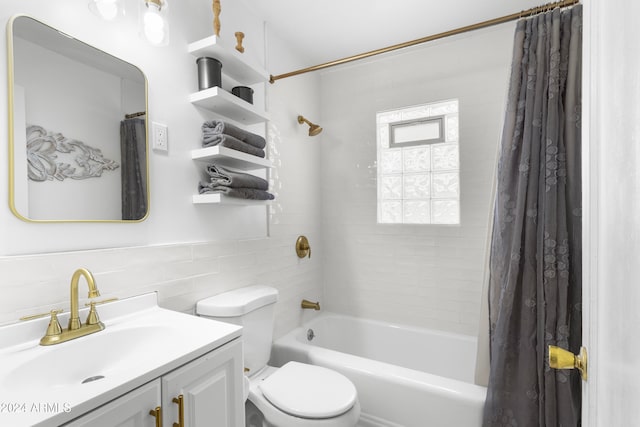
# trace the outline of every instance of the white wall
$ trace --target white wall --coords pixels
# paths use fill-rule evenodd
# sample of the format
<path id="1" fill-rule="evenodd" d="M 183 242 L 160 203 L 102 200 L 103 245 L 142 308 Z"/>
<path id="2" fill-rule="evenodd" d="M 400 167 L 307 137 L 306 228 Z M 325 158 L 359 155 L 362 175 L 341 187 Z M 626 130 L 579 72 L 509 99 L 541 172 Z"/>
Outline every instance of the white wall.
<path id="1" fill-rule="evenodd" d="M 623 426 L 637 425 L 640 417 L 640 357 L 640 310 L 640 289 L 638 282 L 640 275 L 640 223 L 638 213 L 640 209 L 640 122 L 638 118 L 640 114 L 640 33 L 636 18 L 640 12 L 640 5 L 637 1 L 619 0 L 606 2 L 584 0 L 585 89 L 583 129 L 586 133 L 583 164 L 584 194 L 584 268 L 585 274 L 583 308 L 585 316 L 583 342 L 589 352 L 589 378 L 583 388 L 583 425 L 591 427 Z"/>
<path id="2" fill-rule="evenodd" d="M 271 177 L 276 203 L 270 211 L 263 207 L 194 206 L 190 199 L 196 190 L 198 172 L 188 153 L 199 146 L 200 124 L 211 116 L 189 104 L 188 94 L 197 90 L 196 59 L 186 52 L 187 43 L 212 34 L 211 2 L 202 0 L 171 1 L 171 41 L 168 47 L 152 47 L 137 36 L 137 1 L 125 0 L 129 14 L 117 24 L 103 22 L 89 12 L 85 0 L 66 1 L 64 7 L 45 0 L 1 2 L 0 20 L 5 22 L 15 13 L 26 13 L 111 54 L 118 56 L 142 69 L 148 78 L 150 119 L 169 125 L 169 154 L 150 153 L 150 180 L 151 202 L 149 219 L 138 224 L 73 223 L 51 224 L 26 223 L 13 216 L 6 205 L 0 212 L 0 278 L 0 323 L 13 321 L 23 314 L 45 311 L 52 307 L 68 308 L 68 287 L 72 272 L 83 265 L 93 272 L 104 297 L 124 297 L 158 290 L 161 306 L 191 312 L 197 300 L 224 290 L 257 283 L 270 283 L 282 291 L 277 310 L 276 337 L 296 326 L 304 314 L 299 307 L 300 298 L 322 299 L 320 257 L 298 260 L 293 246 L 297 236 L 304 233 L 309 237 L 315 253 L 322 254 L 319 230 L 318 169 L 319 145 L 307 143 L 304 129 L 295 122 L 297 111 L 318 115 L 318 77 L 311 76 L 271 85 L 256 96 L 258 102 L 265 102 L 273 119 L 268 126 L 269 154 L 278 166 Z M 265 54 L 263 22 L 252 14 L 244 2 L 228 2 L 223 5 L 221 37 L 235 41 L 233 33 L 239 30 L 245 31 L 245 54 L 289 68 L 301 67 L 295 56 L 275 35 L 269 43 L 271 50 Z M 0 199 L 8 200 L 7 175 L 0 175 Z M 0 150 L 0 164 L 8 164 L 6 150 Z M 7 117 L 7 107 L 4 101 L 0 106 L 0 116 Z M 0 67 L 0 80 L 6 79 L 6 67 Z M 6 100 L 6 85 L 1 85 L 0 96 Z M 270 237 L 267 237 L 267 217 L 270 222 Z M 6 55 L 4 42 L 0 56 Z M 0 137 L 6 147 L 6 134 Z M 259 126 L 253 131 L 265 133 Z"/>
<path id="3" fill-rule="evenodd" d="M 244 209 L 221 209 L 215 206 L 196 206 L 191 203 L 191 197 L 197 190 L 198 172 L 193 162 L 189 160 L 189 151 L 200 146 L 200 127 L 203 121 L 214 117 L 210 113 L 195 107 L 188 102 L 188 95 L 197 90 L 197 76 L 195 58 L 186 52 L 187 43 L 212 34 L 212 15 L 210 2 L 200 0 L 170 1 L 171 41 L 168 47 L 154 47 L 139 37 L 137 26 L 138 0 L 125 0 L 128 14 L 117 23 L 105 22 L 90 13 L 85 0 L 75 0 L 65 3 L 64 11 L 54 3 L 41 0 L 27 2 L 14 0 L 1 3 L 0 20 L 5 21 L 15 13 L 26 13 L 92 45 L 139 67 L 146 75 L 149 87 L 149 104 L 150 120 L 166 124 L 169 130 L 169 155 L 153 152 L 150 159 L 150 182 L 151 194 L 149 219 L 140 224 L 131 225 L 111 224 L 56 224 L 38 227 L 22 222 L 6 211 L 0 213 L 0 231 L 5 238 L 0 244 L 0 254 L 13 254 L 126 246 L 136 246 L 236 238 L 253 238 L 266 236 L 267 231 L 265 209 L 261 207 Z M 243 4 L 230 2 L 223 12 L 221 37 L 235 41 L 234 32 L 239 29 L 246 29 L 245 54 L 263 62 L 265 57 L 263 27 L 262 21 L 247 11 Z M 0 150 L 0 163 L 6 164 L 6 150 Z M 0 106 L 0 115 L 6 117 L 6 102 Z M 6 195 L 7 187 L 2 180 L 0 187 L 1 193 Z M 2 66 L 0 77 L 5 78 L 6 69 Z M 260 92 L 256 98 L 264 100 L 264 94 Z M 264 126 L 255 129 L 264 134 Z"/>
<path id="4" fill-rule="evenodd" d="M 322 106 L 321 125 L 325 128 L 322 150 L 323 237 L 325 250 L 324 283 L 328 309 L 383 320 L 473 335 L 478 334 L 478 327 L 489 214 L 497 145 L 502 123 L 513 37 L 513 25 L 509 24 L 421 46 L 401 53 L 344 66 L 321 73 Z M 376 224 L 376 112 L 453 98 L 460 100 L 461 226 Z"/>

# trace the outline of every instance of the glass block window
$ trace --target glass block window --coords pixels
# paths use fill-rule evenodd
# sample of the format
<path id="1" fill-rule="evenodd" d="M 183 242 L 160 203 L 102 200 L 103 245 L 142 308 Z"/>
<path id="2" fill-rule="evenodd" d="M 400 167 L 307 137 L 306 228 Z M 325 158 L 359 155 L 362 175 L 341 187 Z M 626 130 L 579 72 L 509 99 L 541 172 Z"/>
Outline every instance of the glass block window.
<path id="1" fill-rule="evenodd" d="M 444 142 L 444 116 L 433 118 L 403 121 L 401 122 L 389 123 L 390 148 L 394 148 L 408 146 L 422 145 L 426 143 Z"/>
<path id="2" fill-rule="evenodd" d="M 378 223 L 421 224 L 460 224 L 460 194 L 458 122 L 458 100 L 455 99 L 377 113 L 378 181 Z"/>

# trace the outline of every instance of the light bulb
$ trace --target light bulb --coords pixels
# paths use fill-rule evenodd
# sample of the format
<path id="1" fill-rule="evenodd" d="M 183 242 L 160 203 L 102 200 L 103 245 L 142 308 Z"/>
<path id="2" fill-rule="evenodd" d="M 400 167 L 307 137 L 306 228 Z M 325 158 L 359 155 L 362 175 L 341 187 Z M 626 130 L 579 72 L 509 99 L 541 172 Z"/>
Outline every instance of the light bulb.
<path id="1" fill-rule="evenodd" d="M 153 2 L 148 2 L 146 5 L 146 10 L 144 11 L 143 22 L 143 32 L 148 41 L 156 45 L 162 44 L 165 40 L 167 30 L 165 20 L 161 14 L 161 7 L 157 4 Z"/>
<path id="2" fill-rule="evenodd" d="M 112 20 L 116 18 L 119 12 L 120 8 L 120 0 L 92 0 L 89 4 L 89 9 L 95 14 L 103 19 L 108 20 Z"/>

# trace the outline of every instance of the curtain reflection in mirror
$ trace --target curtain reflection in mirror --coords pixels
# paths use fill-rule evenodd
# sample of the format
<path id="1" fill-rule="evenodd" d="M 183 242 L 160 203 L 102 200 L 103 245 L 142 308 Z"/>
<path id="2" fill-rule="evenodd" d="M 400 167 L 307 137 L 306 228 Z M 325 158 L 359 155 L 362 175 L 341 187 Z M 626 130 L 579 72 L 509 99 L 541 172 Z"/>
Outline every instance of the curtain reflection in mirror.
<path id="1" fill-rule="evenodd" d="M 135 118 L 128 118 L 122 121 L 120 126 L 121 142 L 121 151 L 122 159 L 121 163 L 122 199 L 122 220 L 138 220 L 143 218 L 147 212 L 147 202 L 146 149 L 146 127 L 144 118 L 137 117 Z"/>

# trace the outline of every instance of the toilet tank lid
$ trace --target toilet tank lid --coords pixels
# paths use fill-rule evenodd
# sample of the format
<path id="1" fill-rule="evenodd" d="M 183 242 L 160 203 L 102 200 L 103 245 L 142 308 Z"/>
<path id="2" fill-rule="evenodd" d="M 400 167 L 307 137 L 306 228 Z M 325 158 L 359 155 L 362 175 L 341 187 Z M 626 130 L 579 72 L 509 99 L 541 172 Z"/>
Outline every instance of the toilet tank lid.
<path id="1" fill-rule="evenodd" d="M 197 302 L 196 311 L 197 315 L 220 317 L 233 317 L 243 315 L 259 308 L 277 301 L 278 293 L 277 289 L 268 286 L 260 285 L 245 287 L 216 295 Z"/>

